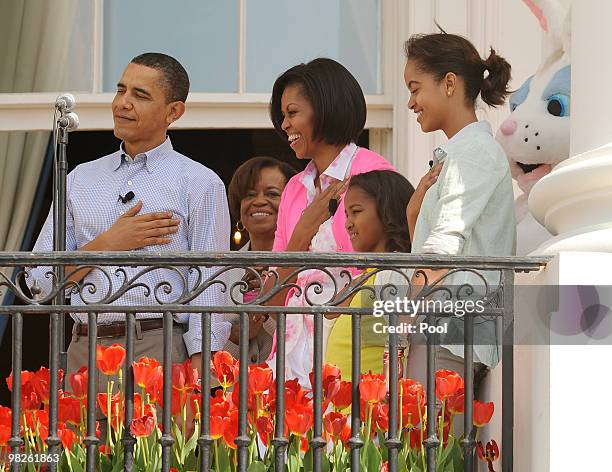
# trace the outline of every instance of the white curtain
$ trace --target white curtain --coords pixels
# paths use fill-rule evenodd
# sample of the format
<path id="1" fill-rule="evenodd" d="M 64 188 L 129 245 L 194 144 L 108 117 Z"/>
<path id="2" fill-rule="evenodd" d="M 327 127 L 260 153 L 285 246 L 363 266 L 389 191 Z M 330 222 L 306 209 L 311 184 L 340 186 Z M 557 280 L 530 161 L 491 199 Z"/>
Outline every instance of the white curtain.
<path id="1" fill-rule="evenodd" d="M 13 93 L 61 91 L 64 84 L 64 73 L 78 0 L 0 0 L 0 92 Z M 28 132 L 16 131 L 0 133 L 0 250 L 7 251 L 19 250 L 25 231 L 36 192 L 40 190 L 37 186 L 50 133 L 39 131 Z"/>

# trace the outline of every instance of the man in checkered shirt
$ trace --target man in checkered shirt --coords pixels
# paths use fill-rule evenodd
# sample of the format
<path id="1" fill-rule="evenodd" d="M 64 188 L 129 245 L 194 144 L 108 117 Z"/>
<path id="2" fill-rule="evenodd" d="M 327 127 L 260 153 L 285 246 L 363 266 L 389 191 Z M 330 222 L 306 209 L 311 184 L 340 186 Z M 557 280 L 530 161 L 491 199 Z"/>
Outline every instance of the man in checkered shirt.
<path id="1" fill-rule="evenodd" d="M 168 127 L 183 115 L 189 88 L 188 75 L 180 63 L 170 56 L 158 53 L 146 53 L 133 58 L 117 84 L 117 91 L 112 103 L 115 136 L 122 140 L 119 150 L 102 158 L 79 165 L 67 177 L 67 221 L 66 250 L 99 251 L 168 251 L 229 252 L 230 221 L 224 184 L 213 171 L 173 150 L 167 131 Z M 158 289 L 157 295 L 165 301 L 175 300 L 184 289 L 183 280 L 193 281 L 196 276 L 188 273 L 187 268 L 180 268 L 181 275 L 166 269 L 153 270 L 138 279 L 152 290 L 148 295 L 144 288 L 133 288 L 113 303 L 134 306 L 156 303 L 154 289 L 161 281 L 168 281 L 173 289 L 169 295 Z M 198 370 L 201 362 L 201 314 L 174 314 L 172 353 L 173 362 L 182 362 L 189 356 Z M 147 356 L 163 361 L 163 333 L 160 313 L 137 313 L 134 359 Z M 76 322 L 68 352 L 68 374 L 87 364 L 87 313 L 72 314 Z M 98 318 L 98 344 L 125 343 L 125 314 L 99 313 Z M 75 282 L 93 284 L 97 289 L 95 294 L 84 293 L 72 295 L 71 304 L 76 305 L 93 302 L 107 292 L 109 281 L 100 271 L 83 269 L 69 277 Z M 215 285 L 207 289 L 190 304 L 205 306 L 226 304 L 226 295 Z M 33 251 L 51 251 L 53 247 L 53 216 L 50 212 Z M 211 350 L 220 349 L 229 336 L 228 327 L 213 314 Z M 50 267 L 29 268 L 28 285 L 36 284 L 45 292 L 51 290 L 51 280 L 45 276 Z M 115 267 L 107 267 L 113 291 L 121 285 L 124 277 L 115 273 Z M 144 268 L 123 267 L 129 277 Z M 205 279 L 213 273 L 214 268 L 201 268 Z M 71 274 L 72 268 L 68 267 L 65 274 Z"/>

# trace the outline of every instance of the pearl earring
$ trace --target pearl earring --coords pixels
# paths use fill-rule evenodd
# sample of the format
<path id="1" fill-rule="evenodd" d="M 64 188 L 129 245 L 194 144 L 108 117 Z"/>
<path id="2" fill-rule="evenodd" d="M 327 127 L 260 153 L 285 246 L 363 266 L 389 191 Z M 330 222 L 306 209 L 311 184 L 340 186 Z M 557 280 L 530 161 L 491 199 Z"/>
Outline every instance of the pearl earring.
<path id="1" fill-rule="evenodd" d="M 449 91 L 451 90 L 447 91 L 447 96 L 450 97 L 451 95 L 451 91 Z"/>

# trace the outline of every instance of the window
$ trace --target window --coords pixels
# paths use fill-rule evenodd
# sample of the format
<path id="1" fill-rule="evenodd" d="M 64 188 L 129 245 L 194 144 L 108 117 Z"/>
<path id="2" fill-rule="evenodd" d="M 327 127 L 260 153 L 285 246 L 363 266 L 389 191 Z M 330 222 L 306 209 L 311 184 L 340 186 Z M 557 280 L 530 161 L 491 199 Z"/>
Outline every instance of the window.
<path id="1" fill-rule="evenodd" d="M 113 91 L 125 67 L 133 57 L 145 52 L 161 52 L 171 55 L 181 62 L 189 73 L 192 92 L 238 92 L 238 62 L 239 20 L 238 1 L 218 1 L 184 0 L 173 2 L 166 0 L 106 0 L 104 4 L 103 91 Z"/>
<path id="2" fill-rule="evenodd" d="M 348 68 L 357 79 L 366 94 L 381 93 L 381 85 L 378 80 L 379 48 L 379 0 L 311 0 L 306 3 L 299 0 L 248 0 L 246 11 L 246 92 L 269 92 L 275 79 L 286 69 L 301 62 L 306 62 L 317 57 L 328 57 L 338 61 Z"/>

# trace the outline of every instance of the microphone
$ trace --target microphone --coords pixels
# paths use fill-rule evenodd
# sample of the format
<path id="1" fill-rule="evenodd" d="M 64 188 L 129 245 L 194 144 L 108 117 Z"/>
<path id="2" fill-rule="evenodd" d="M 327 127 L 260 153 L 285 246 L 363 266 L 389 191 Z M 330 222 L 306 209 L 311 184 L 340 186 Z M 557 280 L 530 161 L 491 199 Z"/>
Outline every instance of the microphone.
<path id="1" fill-rule="evenodd" d="M 132 191 L 130 191 L 124 196 L 119 195 L 119 199 L 123 204 L 127 203 L 132 200 L 135 196 L 134 192 Z"/>
<path id="2" fill-rule="evenodd" d="M 65 115 L 58 119 L 58 126 L 67 130 L 65 131 L 72 131 L 78 128 L 79 124 L 79 119 L 77 114 L 73 112 L 70 112 L 65 114 Z"/>
<path id="3" fill-rule="evenodd" d="M 76 102 L 74 96 L 69 93 L 65 93 L 60 95 L 56 98 L 55 106 L 59 111 L 63 112 L 70 112 L 74 107 Z"/>

